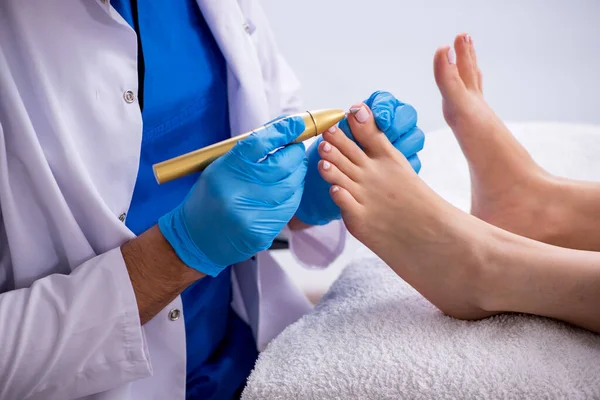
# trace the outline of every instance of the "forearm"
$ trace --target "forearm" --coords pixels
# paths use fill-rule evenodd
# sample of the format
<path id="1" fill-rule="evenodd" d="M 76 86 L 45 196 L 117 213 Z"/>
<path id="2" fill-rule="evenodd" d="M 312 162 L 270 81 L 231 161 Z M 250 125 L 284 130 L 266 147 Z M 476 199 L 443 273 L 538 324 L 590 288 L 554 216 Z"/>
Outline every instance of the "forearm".
<path id="1" fill-rule="evenodd" d="M 534 241 L 491 227 L 490 228 L 486 262 L 488 274 L 488 282 L 487 298 L 483 299 L 482 306 L 490 312 L 520 312 L 556 318 L 600 333 L 600 257 L 600 253 L 562 248 Z"/>
<path id="2" fill-rule="evenodd" d="M 121 249 L 134 290 L 142 325 L 150 320 L 184 290 L 195 281 L 205 276 L 201 273 L 188 267 L 179 259 L 171 246 L 164 238 L 159 229 L 155 226 L 137 238 L 124 244 Z"/>

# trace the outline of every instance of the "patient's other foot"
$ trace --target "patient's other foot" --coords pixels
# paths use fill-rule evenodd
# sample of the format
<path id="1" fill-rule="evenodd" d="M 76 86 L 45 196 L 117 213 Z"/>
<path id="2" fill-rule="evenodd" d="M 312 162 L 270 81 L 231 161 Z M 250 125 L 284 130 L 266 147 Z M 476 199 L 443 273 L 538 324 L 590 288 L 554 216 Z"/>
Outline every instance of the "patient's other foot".
<path id="1" fill-rule="evenodd" d="M 437 50 L 434 61 L 435 78 L 443 99 L 443 110 L 446 121 L 452 129 L 468 161 L 472 187 L 472 199 L 471 211 L 473 215 L 487 222 L 520 235 L 548 242 L 554 226 L 551 216 L 554 205 L 549 202 L 550 196 L 544 195 L 550 191 L 554 179 L 538 166 L 523 147 L 513 136 L 510 131 L 484 100 L 482 90 L 482 76 L 478 67 L 472 39 L 465 33 L 456 37 L 453 49 L 447 46 Z"/>
<path id="2" fill-rule="evenodd" d="M 457 318 L 474 319 L 492 315 L 477 305 L 485 292 L 481 270 L 480 254 L 473 244 L 479 240 L 478 227 L 485 224 L 473 217 L 451 206 L 430 189 L 416 174 L 408 161 L 376 127 L 372 114 L 363 104 L 361 110 L 347 118 L 355 139 L 361 144 L 362 149 L 339 129 L 323 133 L 324 140 L 318 148 L 322 159 L 319 165 L 320 173 L 325 180 L 332 184 L 331 195 L 335 203 L 340 207 L 344 221 L 350 232 L 389 265 L 395 272 L 444 312 Z"/>

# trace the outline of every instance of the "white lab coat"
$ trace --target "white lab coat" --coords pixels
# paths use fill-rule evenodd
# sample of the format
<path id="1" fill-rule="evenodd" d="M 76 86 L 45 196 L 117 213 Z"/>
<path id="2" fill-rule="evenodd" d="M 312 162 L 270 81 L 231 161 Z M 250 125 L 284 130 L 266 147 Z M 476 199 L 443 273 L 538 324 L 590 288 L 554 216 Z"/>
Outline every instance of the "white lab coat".
<path id="1" fill-rule="evenodd" d="M 0 11 L 0 400 L 44 399 L 161 400 L 184 399 L 186 367 L 184 320 L 174 318 L 182 306 L 179 296 L 145 326 L 140 325 L 135 299 L 119 246 L 134 236 L 119 218 L 128 210 L 137 174 L 143 125 L 137 98 L 130 104 L 126 91 L 137 92 L 136 34 L 106 0 L 1 0 Z M 197 0 L 228 64 L 228 89 L 232 134 L 245 132 L 283 113 L 299 110 L 298 84 L 279 54 L 264 14 L 256 0 Z M 260 350 L 284 328 L 311 308 L 308 302 L 266 251 L 233 269 L 234 310 L 251 325 Z M 291 234 L 292 250 L 304 264 L 325 266 L 343 250 L 345 230 L 340 222 L 324 227 Z"/>

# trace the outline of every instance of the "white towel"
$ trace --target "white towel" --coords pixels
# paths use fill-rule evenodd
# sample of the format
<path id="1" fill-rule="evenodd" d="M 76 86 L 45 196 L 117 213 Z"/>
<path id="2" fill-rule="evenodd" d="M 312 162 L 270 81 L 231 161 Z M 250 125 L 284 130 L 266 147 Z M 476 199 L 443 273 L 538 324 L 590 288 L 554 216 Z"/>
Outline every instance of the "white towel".
<path id="1" fill-rule="evenodd" d="M 315 310 L 295 323 L 274 340 L 260 356 L 243 395 L 243 400 L 274 399 L 588 399 L 600 399 L 600 336 L 550 319 L 516 314 L 498 316 L 475 322 L 460 321 L 446 316 L 398 277 L 379 259 L 372 257 L 355 262 L 347 267 Z"/>

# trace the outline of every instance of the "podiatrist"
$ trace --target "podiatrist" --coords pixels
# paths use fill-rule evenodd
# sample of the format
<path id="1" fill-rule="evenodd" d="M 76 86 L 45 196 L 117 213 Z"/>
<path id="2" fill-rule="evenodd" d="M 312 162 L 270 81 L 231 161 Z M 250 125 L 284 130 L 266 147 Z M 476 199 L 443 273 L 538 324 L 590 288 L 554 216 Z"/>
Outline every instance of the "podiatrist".
<path id="1" fill-rule="evenodd" d="M 202 172 L 159 186 L 152 175 L 153 164 L 258 127 L 279 115 L 302 111 L 297 80 L 281 57 L 258 0 L 174 0 L 167 2 L 140 0 L 5 0 L 0 3 L 0 400 L 53 399 L 135 400 L 226 399 L 238 397 L 258 355 L 270 340 L 312 307 L 270 255 L 269 248 L 279 234 L 287 235 L 292 252 L 303 265 L 325 267 L 342 252 L 346 231 L 328 192 L 329 186 L 318 176 L 316 143 L 307 150 L 300 143 L 272 152 L 295 139 L 305 127 L 301 118 L 280 122 L 240 143 Z M 423 134 L 417 127 L 416 111 L 385 92 L 376 92 L 367 100 L 381 129 L 419 171 L 418 151 L 423 147 Z M 341 121 L 342 130 L 351 137 L 347 123 Z"/>

